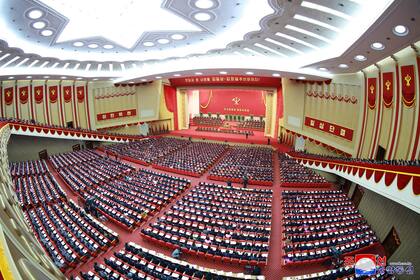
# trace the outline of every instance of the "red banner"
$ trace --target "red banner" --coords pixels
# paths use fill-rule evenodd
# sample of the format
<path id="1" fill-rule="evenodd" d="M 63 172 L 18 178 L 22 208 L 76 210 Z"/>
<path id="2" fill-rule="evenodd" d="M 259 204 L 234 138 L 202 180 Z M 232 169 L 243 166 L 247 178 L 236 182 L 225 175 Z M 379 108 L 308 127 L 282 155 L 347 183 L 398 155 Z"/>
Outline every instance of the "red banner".
<path id="1" fill-rule="evenodd" d="M 376 78 L 368 78 L 368 83 L 367 87 L 368 95 L 368 107 L 371 109 L 375 109 L 376 103 L 376 99 L 377 85 Z"/>
<path id="2" fill-rule="evenodd" d="M 215 114 L 217 113 L 225 115 L 243 115 L 247 116 L 251 115 L 256 116 L 265 116 L 265 91 L 261 90 L 230 89 L 229 89 L 199 89 L 199 93 L 200 113 L 210 113 Z"/>
<path id="3" fill-rule="evenodd" d="M 386 72 L 388 73 L 383 73 L 382 85 L 383 91 L 383 101 L 384 105 L 386 108 L 390 108 L 392 105 L 393 101 L 394 81 L 393 76 L 393 72 Z"/>
<path id="4" fill-rule="evenodd" d="M 34 88 L 35 100 L 37 104 L 38 102 L 38 104 L 43 102 L 43 95 L 44 87 L 42 86 L 35 86 Z"/>
<path id="5" fill-rule="evenodd" d="M 136 109 L 128 109 L 130 110 L 125 110 L 112 112 L 97 114 L 97 120 L 100 121 L 113 119 L 127 117 L 131 117 L 136 115 Z"/>
<path id="6" fill-rule="evenodd" d="M 7 105 L 11 105 L 13 101 L 14 88 L 12 87 L 8 87 L 10 88 L 5 88 L 4 92 L 4 96 L 5 104 Z"/>
<path id="7" fill-rule="evenodd" d="M 352 141 L 353 135 L 353 130 L 348 128 L 343 127 L 335 124 L 324 121 L 319 120 L 309 117 L 305 117 L 305 125 L 314 129 L 320 130 L 339 137 L 347 140 Z"/>
<path id="8" fill-rule="evenodd" d="M 20 103 L 22 104 L 26 104 L 28 100 L 29 95 L 28 92 L 28 86 L 23 87 L 19 88 L 19 95 Z"/>
<path id="9" fill-rule="evenodd" d="M 76 89 L 78 102 L 80 103 L 84 101 L 85 93 L 85 87 L 83 86 L 78 86 Z"/>
<path id="10" fill-rule="evenodd" d="M 57 101 L 58 97 L 58 86 L 53 86 L 49 87 L 49 95 L 50 103 L 55 103 Z"/>
<path id="11" fill-rule="evenodd" d="M 412 65 L 408 65 L 406 66 L 402 66 L 401 69 L 401 79 L 402 93 L 403 101 L 406 106 L 411 107 L 414 105 L 415 97 L 415 85 L 414 66 Z"/>
<path id="12" fill-rule="evenodd" d="M 281 86 L 281 78 L 265 77 L 248 76 L 232 75 L 221 75 L 219 76 L 211 76 L 193 77 L 177 78 L 169 79 L 172 86 L 176 87 L 185 86 L 222 86 L 220 85 L 229 86 L 248 86 L 271 87 L 276 87 L 276 88 Z"/>
<path id="13" fill-rule="evenodd" d="M 72 86 L 65 86 L 63 87 L 64 95 L 64 99 L 65 103 L 67 103 L 71 101 L 72 97 Z"/>

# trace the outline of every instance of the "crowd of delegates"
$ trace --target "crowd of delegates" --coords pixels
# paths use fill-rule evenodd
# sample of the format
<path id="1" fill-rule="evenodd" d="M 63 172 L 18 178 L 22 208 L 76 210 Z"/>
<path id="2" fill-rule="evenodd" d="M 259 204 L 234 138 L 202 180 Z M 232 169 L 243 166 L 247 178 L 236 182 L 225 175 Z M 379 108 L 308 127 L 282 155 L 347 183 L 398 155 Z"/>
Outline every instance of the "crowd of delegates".
<path id="1" fill-rule="evenodd" d="M 219 127 L 223 125 L 223 120 L 219 117 L 209 117 L 201 116 L 197 116 L 193 118 L 193 124 L 199 126 L 214 126 Z"/>
<path id="2" fill-rule="evenodd" d="M 236 146 L 229 150 L 223 158 L 211 169 L 209 178 L 211 179 L 235 182 L 243 182 L 243 178 L 247 178 L 250 184 L 259 184 L 270 185 L 273 181 L 273 151 L 271 148 L 257 147 L 244 147 Z"/>
<path id="3" fill-rule="evenodd" d="M 195 129 L 197 130 L 196 131 L 212 132 L 217 133 L 223 133 L 234 134 L 243 135 L 247 135 L 251 136 L 254 135 L 253 131 L 243 130 L 239 130 L 223 128 L 223 129 L 212 127 L 199 127 Z"/>
<path id="4" fill-rule="evenodd" d="M 144 162 L 145 164 L 149 164 L 157 159 L 166 155 L 180 148 L 190 144 L 190 141 L 179 139 L 173 138 L 162 137 L 158 138 L 151 138 L 137 142 L 124 143 L 120 144 L 105 146 L 105 150 L 115 153 L 119 155 L 128 157 Z"/>
<path id="5" fill-rule="evenodd" d="M 96 256 L 101 252 L 106 250 L 118 242 L 118 235 L 86 213 L 71 201 L 67 201 L 66 195 L 49 171 L 43 160 L 29 162 L 13 163 L 10 167 L 16 193 L 20 204 L 24 211 L 24 215 L 25 219 L 44 249 L 58 268 L 64 272 L 70 267 L 74 267 L 79 263 L 87 260 L 88 258 Z"/>
<path id="6" fill-rule="evenodd" d="M 410 160 L 397 159 L 389 160 L 382 160 L 368 159 L 348 157 L 343 157 L 327 155 L 314 154 L 306 152 L 290 152 L 291 155 L 296 156 L 310 157 L 316 159 L 327 160 L 342 161 L 349 162 L 355 164 L 361 163 L 378 164 L 388 165 L 405 166 L 414 166 L 419 167 L 420 165 L 420 159 Z"/>
<path id="7" fill-rule="evenodd" d="M 258 265 L 266 265 L 271 227 L 271 214 L 272 190 L 238 188 L 200 182 L 201 183 L 169 209 L 157 220 L 141 231 L 143 236 L 163 246 L 174 248 L 181 248 L 182 252 L 193 254 L 203 257 L 207 256 L 220 261 L 243 264 Z"/>
<path id="8" fill-rule="evenodd" d="M 242 273 L 229 273 L 212 269 L 205 268 L 172 258 L 166 256 L 144 248 L 132 242 L 125 244 L 124 249 L 114 253 L 114 256 L 105 259 L 102 264 L 94 263 L 94 272 L 90 271 L 86 273 L 81 272 L 81 278 L 85 280 L 96 280 L 95 276 L 104 279 L 111 279 L 115 274 L 115 279 L 132 279 L 136 280 L 145 279 L 160 279 L 164 280 L 187 279 L 210 279 L 219 280 L 249 279 L 263 279 L 263 277 L 251 275 L 246 275 Z"/>
<path id="9" fill-rule="evenodd" d="M 104 215 L 117 224 L 131 231 L 141 224 L 148 216 L 167 204 L 189 186 L 190 182 L 187 180 L 150 171 L 144 170 L 134 171 L 134 168 L 119 161 L 108 158 L 89 150 L 80 151 L 57 155 L 51 157 L 51 162 L 67 185 L 84 200 L 87 202 L 87 210 L 91 211 L 95 215 Z"/>
<path id="10" fill-rule="evenodd" d="M 238 123 L 238 128 L 247 129 L 264 130 L 265 128 L 265 121 L 263 120 L 248 120 Z"/>
<path id="11" fill-rule="evenodd" d="M 317 187 L 330 186 L 330 183 L 326 181 L 326 179 L 312 170 L 298 163 L 294 158 L 286 156 L 285 154 L 279 153 L 280 176 L 280 180 L 283 186 L 308 186 Z"/>
<path id="12" fill-rule="evenodd" d="M 75 128 L 68 127 L 59 125 L 51 124 L 40 123 L 40 122 L 34 120 L 30 120 L 13 118 L 9 117 L 10 118 L 1 118 L 0 116 L 0 122 L 6 122 L 14 124 L 30 125 L 39 126 L 47 128 L 52 128 L 70 130 L 76 132 L 94 133 L 98 133 L 113 136 L 127 136 L 132 137 L 133 135 L 127 134 L 117 133 L 105 131 L 104 132 L 83 128 L 79 127 Z"/>
<path id="13" fill-rule="evenodd" d="M 282 200 L 284 235 L 284 260 L 285 264 L 305 263 L 316 261 L 324 260 L 333 256 L 338 257 L 346 253 L 352 252 L 365 247 L 373 245 L 379 241 L 375 234 L 365 220 L 346 195 L 340 191 L 336 190 L 330 190 L 326 191 L 282 191 Z"/>
<path id="14" fill-rule="evenodd" d="M 208 168 L 225 152 L 227 145 L 213 143 L 201 142 L 192 142 L 191 144 L 179 149 L 172 153 L 156 160 L 153 165 L 161 169 L 181 173 L 188 175 L 199 176 L 207 171 Z"/>

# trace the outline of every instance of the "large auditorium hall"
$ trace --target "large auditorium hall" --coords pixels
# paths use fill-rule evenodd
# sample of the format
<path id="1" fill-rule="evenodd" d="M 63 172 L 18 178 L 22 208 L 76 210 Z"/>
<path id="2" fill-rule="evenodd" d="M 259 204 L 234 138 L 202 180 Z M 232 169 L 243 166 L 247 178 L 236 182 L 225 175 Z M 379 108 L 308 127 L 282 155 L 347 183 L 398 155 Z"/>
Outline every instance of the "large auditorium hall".
<path id="1" fill-rule="evenodd" d="M 0 280 L 287 280 L 359 280 L 420 279 L 420 0 L 38 0 L 0 0 Z"/>

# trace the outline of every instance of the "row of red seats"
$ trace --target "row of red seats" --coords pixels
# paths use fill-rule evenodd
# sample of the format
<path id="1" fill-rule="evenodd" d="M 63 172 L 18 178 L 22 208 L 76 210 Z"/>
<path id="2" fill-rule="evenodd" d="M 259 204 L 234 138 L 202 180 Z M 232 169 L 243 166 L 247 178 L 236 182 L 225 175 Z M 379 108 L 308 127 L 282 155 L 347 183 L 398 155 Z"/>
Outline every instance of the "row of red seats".
<path id="1" fill-rule="evenodd" d="M 29 161 L 10 163 L 9 166 L 11 177 L 28 175 L 43 174 L 48 171 L 48 168 L 45 161 L 43 160 L 32 160 L 34 161 Z"/>

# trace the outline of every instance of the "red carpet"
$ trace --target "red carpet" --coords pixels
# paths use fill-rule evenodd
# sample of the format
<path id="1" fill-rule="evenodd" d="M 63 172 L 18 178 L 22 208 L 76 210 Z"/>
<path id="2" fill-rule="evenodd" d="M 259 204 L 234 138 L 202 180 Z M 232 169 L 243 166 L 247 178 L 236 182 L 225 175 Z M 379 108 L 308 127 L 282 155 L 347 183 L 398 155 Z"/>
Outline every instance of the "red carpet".
<path id="1" fill-rule="evenodd" d="M 278 280 L 285 276 L 299 275 L 327 270 L 329 268 L 320 263 L 302 266 L 297 265 L 292 267 L 282 267 L 282 225 L 281 220 L 282 216 L 281 209 L 281 193 L 285 188 L 280 187 L 279 178 L 278 158 L 274 157 L 274 187 L 252 186 L 254 188 L 273 188 L 272 215 L 272 227 L 270 239 L 270 247 L 268 260 L 268 264 L 262 271 L 268 280 Z M 171 255 L 171 250 L 147 241 L 140 237 L 140 230 L 148 224 L 158 218 L 178 200 L 190 191 L 189 188 L 175 200 L 166 207 L 165 207 L 156 215 L 131 233 L 123 229 L 108 221 L 104 224 L 119 234 L 120 238 L 120 243 L 106 252 L 66 273 L 67 277 L 79 275 L 79 271 L 84 271 L 93 270 L 93 266 L 94 262 L 103 262 L 103 259 L 111 257 L 113 253 L 123 248 L 125 243 L 131 241 L 145 247 L 167 255 Z M 183 260 L 205 267 L 234 272 L 244 272 L 243 266 L 220 263 L 198 258 L 195 256 L 185 255 Z M 199 178 L 178 175 L 168 172 L 159 170 L 159 172 L 186 178 L 191 180 L 192 186 L 197 185 L 199 181 L 215 182 L 211 180 L 206 179 L 209 172 L 204 174 Z M 65 184 L 49 164 L 49 167 L 57 181 L 63 188 L 71 199 L 77 202 L 77 197 L 67 188 Z M 365 253 L 383 253 L 383 249 L 380 245 L 370 249 Z M 147 167 L 123 160 L 125 162 L 139 168 L 154 170 L 151 166 Z M 282 151 L 289 150 L 289 147 L 282 145 L 276 145 L 278 149 Z M 234 183 L 233 185 L 240 186 L 240 184 Z M 303 191 L 304 188 L 297 188 Z M 286 188 L 289 190 L 293 188 Z"/>

